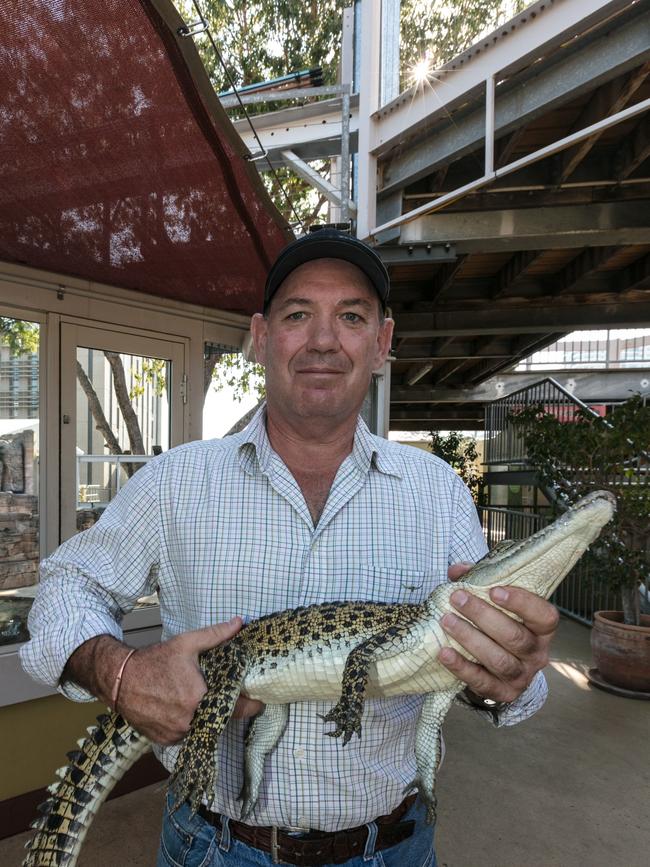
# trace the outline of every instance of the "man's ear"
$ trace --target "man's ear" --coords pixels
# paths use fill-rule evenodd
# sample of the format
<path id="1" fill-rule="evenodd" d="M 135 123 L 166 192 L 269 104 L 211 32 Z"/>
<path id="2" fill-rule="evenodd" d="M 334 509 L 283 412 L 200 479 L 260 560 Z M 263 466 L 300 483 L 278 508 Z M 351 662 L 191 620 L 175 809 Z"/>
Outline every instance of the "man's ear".
<path id="1" fill-rule="evenodd" d="M 268 324 L 263 315 L 259 313 L 255 313 L 251 318 L 250 329 L 253 345 L 255 352 L 256 362 L 264 365 L 266 356 L 266 343 Z"/>
<path id="2" fill-rule="evenodd" d="M 390 351 L 392 340 L 394 325 L 394 319 L 386 317 L 380 326 L 377 339 L 377 346 L 375 360 L 374 371 L 378 370 L 382 367 L 388 356 Z"/>

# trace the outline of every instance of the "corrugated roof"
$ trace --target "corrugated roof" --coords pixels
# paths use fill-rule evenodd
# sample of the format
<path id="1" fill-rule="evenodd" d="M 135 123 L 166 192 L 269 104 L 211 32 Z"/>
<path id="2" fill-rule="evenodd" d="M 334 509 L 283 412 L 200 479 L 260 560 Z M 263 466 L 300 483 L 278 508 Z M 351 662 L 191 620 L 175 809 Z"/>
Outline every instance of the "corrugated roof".
<path id="1" fill-rule="evenodd" d="M 0 49 L 0 156 L 0 258 L 79 277 L 225 310 L 250 313 L 260 308 L 266 269 L 291 233 L 267 195 L 253 167 L 244 158 L 246 151 L 215 96 L 191 39 L 178 35 L 183 22 L 169 0 L 5 0 L 0 9 L 3 33 Z"/>

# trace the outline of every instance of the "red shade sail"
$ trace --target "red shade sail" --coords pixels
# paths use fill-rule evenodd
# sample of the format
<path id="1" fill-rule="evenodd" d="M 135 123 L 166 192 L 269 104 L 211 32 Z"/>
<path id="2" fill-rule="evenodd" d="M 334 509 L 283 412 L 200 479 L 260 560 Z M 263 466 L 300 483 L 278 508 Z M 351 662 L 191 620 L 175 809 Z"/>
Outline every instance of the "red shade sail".
<path id="1" fill-rule="evenodd" d="M 292 234 L 268 197 L 253 167 L 244 158 L 246 149 L 232 127 L 210 85 L 191 39 L 178 35 L 183 22 L 168 0 L 0 0 L 0 173 L 0 259 L 220 309 L 249 313 L 261 308 L 265 271 Z"/>

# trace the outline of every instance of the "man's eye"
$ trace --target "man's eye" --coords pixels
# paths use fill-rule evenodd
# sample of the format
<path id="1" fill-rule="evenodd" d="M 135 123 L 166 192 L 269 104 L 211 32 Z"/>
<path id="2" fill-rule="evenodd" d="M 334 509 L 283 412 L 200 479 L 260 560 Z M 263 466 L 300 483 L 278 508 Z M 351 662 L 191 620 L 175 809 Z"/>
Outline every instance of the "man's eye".
<path id="1" fill-rule="evenodd" d="M 346 321 L 352 322 L 356 322 L 361 321 L 362 317 L 358 314 L 353 312 L 344 313 L 342 318 Z"/>
<path id="2" fill-rule="evenodd" d="M 297 321 L 301 320 L 304 316 L 304 312 L 300 311 L 296 311 L 294 312 L 289 314 L 287 318 L 293 321 Z"/>

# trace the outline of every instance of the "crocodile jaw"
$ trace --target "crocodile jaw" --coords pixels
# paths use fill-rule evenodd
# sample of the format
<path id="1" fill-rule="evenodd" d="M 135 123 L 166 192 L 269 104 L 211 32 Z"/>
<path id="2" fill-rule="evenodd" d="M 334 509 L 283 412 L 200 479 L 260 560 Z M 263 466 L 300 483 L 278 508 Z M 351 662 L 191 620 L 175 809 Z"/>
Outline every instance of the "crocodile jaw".
<path id="1" fill-rule="evenodd" d="M 552 524 L 542 529 L 527 539 L 516 543 L 503 551 L 488 555 L 452 586 L 456 589 L 463 585 L 471 592 L 484 598 L 493 586 L 517 586 L 548 599 L 580 557 L 599 535 L 603 527 L 614 515 L 616 503 L 615 497 L 609 491 L 596 491 L 585 497 Z"/>

